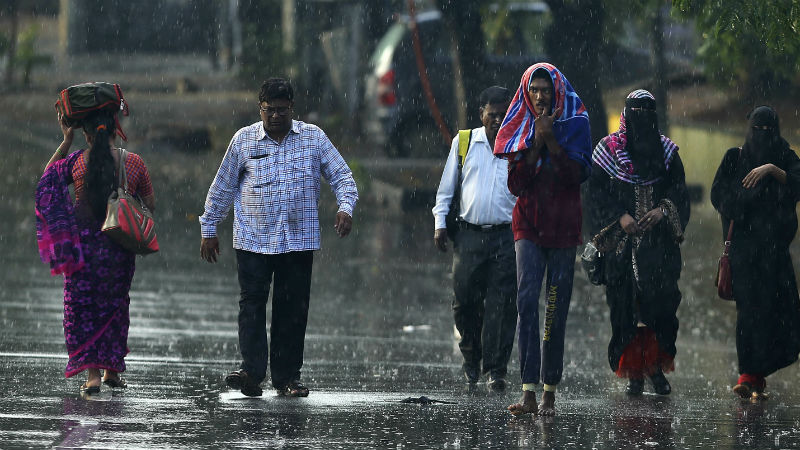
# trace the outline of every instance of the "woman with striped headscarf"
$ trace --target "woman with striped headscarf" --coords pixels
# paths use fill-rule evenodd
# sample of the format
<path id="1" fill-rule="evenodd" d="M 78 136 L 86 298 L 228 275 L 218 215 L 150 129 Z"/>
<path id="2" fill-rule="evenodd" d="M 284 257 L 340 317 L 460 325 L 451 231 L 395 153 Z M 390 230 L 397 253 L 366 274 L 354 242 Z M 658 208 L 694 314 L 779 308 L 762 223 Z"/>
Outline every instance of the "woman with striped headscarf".
<path id="1" fill-rule="evenodd" d="M 612 328 L 612 337 L 608 349 L 609 364 L 619 377 L 629 379 L 627 393 L 637 396 L 643 392 L 645 377 L 649 377 L 657 394 L 668 395 L 672 389 L 664 374 L 674 369 L 675 345 L 678 327 L 676 312 L 681 300 L 678 284 L 682 264 L 679 244 L 683 241 L 683 232 L 689 220 L 690 208 L 683 167 L 676 144 L 659 133 L 655 99 L 648 91 L 640 89 L 628 94 L 618 130 L 599 142 L 592 155 L 593 168 L 589 183 L 591 195 L 590 200 L 597 223 L 606 227 L 593 238 L 593 243 L 603 254 L 603 275 Z"/>

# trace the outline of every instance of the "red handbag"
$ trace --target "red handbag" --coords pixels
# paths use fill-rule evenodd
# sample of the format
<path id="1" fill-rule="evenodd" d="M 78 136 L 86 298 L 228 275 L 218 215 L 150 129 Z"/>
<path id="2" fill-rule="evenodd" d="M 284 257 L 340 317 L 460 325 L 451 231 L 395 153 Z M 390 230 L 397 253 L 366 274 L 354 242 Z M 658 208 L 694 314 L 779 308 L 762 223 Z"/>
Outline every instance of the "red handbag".
<path id="1" fill-rule="evenodd" d="M 718 266 L 717 275 L 715 279 L 715 284 L 720 298 L 726 300 L 734 300 L 733 297 L 732 280 L 729 256 L 733 227 L 733 222 L 731 219 L 726 240 L 724 243 L 724 250 L 718 262 Z"/>
<path id="2" fill-rule="evenodd" d="M 155 224 L 151 212 L 136 198 L 127 192 L 127 179 L 124 162 L 127 151 L 120 149 L 119 160 L 119 180 L 117 190 L 110 194 L 107 209 L 107 215 L 101 230 L 113 240 L 127 250 L 137 254 L 148 254 L 157 252 L 159 248 L 155 231 Z"/>

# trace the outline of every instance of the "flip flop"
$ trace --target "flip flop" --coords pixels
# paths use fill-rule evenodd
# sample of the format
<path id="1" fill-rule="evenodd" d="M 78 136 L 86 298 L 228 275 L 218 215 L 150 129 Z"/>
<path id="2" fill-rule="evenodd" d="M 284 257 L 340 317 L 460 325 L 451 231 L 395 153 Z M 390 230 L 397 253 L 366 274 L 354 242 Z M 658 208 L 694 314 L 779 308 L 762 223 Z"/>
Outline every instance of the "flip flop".
<path id="1" fill-rule="evenodd" d="M 101 390 L 100 386 L 88 386 L 85 382 L 80 388 L 80 393 L 84 395 L 93 395 L 98 394 L 102 391 Z"/>
<path id="2" fill-rule="evenodd" d="M 103 383 L 112 388 L 113 389 L 123 389 L 127 388 L 127 384 L 124 378 L 119 377 L 117 378 L 110 378 L 103 381 Z"/>

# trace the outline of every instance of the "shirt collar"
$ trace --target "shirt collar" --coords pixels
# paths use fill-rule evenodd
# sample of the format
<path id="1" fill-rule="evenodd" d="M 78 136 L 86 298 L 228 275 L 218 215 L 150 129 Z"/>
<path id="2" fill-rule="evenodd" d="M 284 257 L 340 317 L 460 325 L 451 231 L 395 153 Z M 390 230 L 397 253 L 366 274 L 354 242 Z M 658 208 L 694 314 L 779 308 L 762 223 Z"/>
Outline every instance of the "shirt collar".
<path id="1" fill-rule="evenodd" d="M 262 140 L 268 137 L 264 128 L 263 121 L 259 121 L 258 124 L 259 124 L 257 134 L 257 140 Z M 292 119 L 292 126 L 289 133 L 300 134 L 301 126 L 299 121 Z"/>
<path id="2" fill-rule="evenodd" d="M 488 136 L 487 138 L 485 127 L 480 127 L 476 129 L 475 129 L 473 133 L 473 141 L 482 141 L 488 143 Z"/>

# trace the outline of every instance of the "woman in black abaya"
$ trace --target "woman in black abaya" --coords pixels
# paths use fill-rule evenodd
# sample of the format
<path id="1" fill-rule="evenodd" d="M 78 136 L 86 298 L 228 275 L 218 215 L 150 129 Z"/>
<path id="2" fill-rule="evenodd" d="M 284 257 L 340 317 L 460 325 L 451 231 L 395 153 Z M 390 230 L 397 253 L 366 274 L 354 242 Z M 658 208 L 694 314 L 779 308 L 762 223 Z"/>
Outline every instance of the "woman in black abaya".
<path id="1" fill-rule="evenodd" d="M 721 215 L 724 239 L 726 238 L 730 220 L 734 222 L 730 253 L 733 293 L 737 308 L 736 343 L 740 377 L 732 390 L 742 398 L 762 396 L 766 386 L 765 377 L 795 362 L 800 352 L 800 301 L 789 246 L 797 230 L 796 204 L 800 198 L 800 159 L 780 135 L 779 120 L 775 111 L 767 106 L 760 106 L 749 114 L 749 125 L 744 146 L 727 151 L 716 174 L 711 191 L 711 202 Z"/>
<path id="2" fill-rule="evenodd" d="M 606 226 L 592 241 L 604 254 L 603 260 L 604 280 L 612 330 L 608 353 L 610 367 L 618 376 L 629 380 L 627 392 L 633 395 L 642 394 L 645 376 L 649 378 L 656 393 L 667 396 L 672 389 L 664 374 L 674 369 L 675 343 L 679 324 L 676 313 L 682 297 L 677 285 L 682 268 L 680 248 L 684 230 L 689 220 L 690 210 L 683 166 L 675 144 L 658 130 L 655 98 L 649 92 L 639 89 L 628 95 L 618 131 L 602 139 L 594 149 L 589 200 L 597 223 Z"/>

